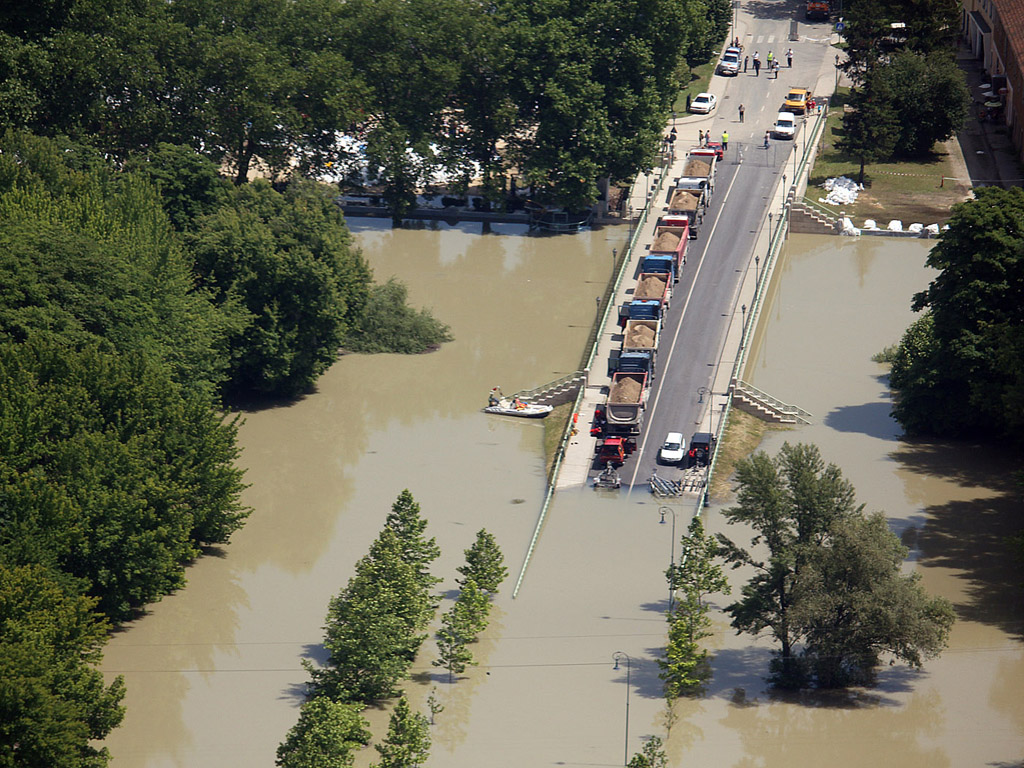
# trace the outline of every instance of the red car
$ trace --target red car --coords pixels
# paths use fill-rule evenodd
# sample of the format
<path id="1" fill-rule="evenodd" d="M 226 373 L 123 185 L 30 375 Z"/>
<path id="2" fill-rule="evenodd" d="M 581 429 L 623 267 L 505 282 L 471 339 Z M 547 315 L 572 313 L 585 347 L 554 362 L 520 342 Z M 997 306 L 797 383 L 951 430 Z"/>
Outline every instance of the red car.
<path id="1" fill-rule="evenodd" d="M 723 146 L 721 142 L 711 141 L 706 142 L 706 148 L 710 149 L 714 149 L 716 154 L 717 159 L 720 160 L 723 158 L 724 150 Z"/>

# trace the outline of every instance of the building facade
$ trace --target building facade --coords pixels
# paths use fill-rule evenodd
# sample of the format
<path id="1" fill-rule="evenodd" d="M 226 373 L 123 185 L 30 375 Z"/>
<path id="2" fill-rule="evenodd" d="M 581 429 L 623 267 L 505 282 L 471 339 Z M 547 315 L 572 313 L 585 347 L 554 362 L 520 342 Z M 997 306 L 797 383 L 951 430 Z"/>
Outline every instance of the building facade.
<path id="1" fill-rule="evenodd" d="M 1019 160 L 1024 164 L 1024 2 L 1020 0 L 962 0 L 961 33 L 966 44 L 982 64 L 991 87 L 982 97 L 989 104 L 1000 104 L 990 111 L 1006 127 Z"/>

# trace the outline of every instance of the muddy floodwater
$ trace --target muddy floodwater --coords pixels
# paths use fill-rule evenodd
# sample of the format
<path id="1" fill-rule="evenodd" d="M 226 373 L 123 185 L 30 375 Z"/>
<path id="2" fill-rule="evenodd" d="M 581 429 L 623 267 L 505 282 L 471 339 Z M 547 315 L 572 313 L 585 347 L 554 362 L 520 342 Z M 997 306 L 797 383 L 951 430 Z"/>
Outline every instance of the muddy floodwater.
<path id="1" fill-rule="evenodd" d="M 351 225 L 379 281 L 395 275 L 408 285 L 411 304 L 428 307 L 451 327 L 456 340 L 430 355 L 344 356 L 320 381 L 317 393 L 290 405 L 247 413 L 240 435 L 252 516 L 228 546 L 189 568 L 187 588 L 151 607 L 150 614 L 114 636 L 105 653 L 104 670 L 125 675 L 128 691 L 125 723 L 106 741 L 118 768 L 185 766 L 189 768 L 270 767 L 278 745 L 296 719 L 305 679 L 301 659 L 322 657 L 322 626 L 329 598 L 344 587 L 401 490 L 408 487 L 420 504 L 443 553 L 434 570 L 451 590 L 463 553 L 483 526 L 492 532 L 518 562 L 534 527 L 544 488 L 541 422 L 488 416 L 480 412 L 493 385 L 510 392 L 543 384 L 575 369 L 612 267 L 612 247 L 621 248 L 627 232 L 621 227 L 558 237 L 526 237 L 524 227 L 496 225 L 492 234 L 480 236 L 480 225 L 392 231 L 384 222 L 355 219 Z"/>
<path id="2" fill-rule="evenodd" d="M 666 716 L 656 660 L 664 643 L 667 591 L 663 574 L 694 505 L 660 505 L 642 490 L 605 496 L 586 489 L 558 494 L 516 600 L 510 594 L 528 546 L 543 495 L 542 426 L 478 413 L 491 386 L 511 391 L 546 382 L 574 369 L 622 235 L 613 229 L 560 238 L 527 238 L 511 229 L 480 237 L 469 228 L 396 231 L 356 221 L 353 226 L 379 279 L 398 274 L 409 286 L 412 303 L 429 306 L 452 327 L 457 340 L 431 356 L 346 356 L 323 378 L 317 393 L 292 405 L 247 414 L 241 437 L 253 516 L 228 547 L 189 569 L 189 586 L 116 635 L 106 651 L 105 671 L 124 674 L 129 688 L 125 723 L 108 741 L 116 768 L 169 766 L 270 768 L 277 745 L 295 721 L 305 676 L 300 660 L 322 658 L 321 627 L 328 599 L 343 587 L 403 487 L 417 498 L 444 553 L 434 569 L 451 591 L 462 553 L 482 526 L 497 535 L 511 573 L 494 607 L 491 626 L 473 649 L 478 665 L 453 684 L 429 663 L 435 648 L 429 640 L 406 691 L 421 710 L 431 689 L 445 709 L 436 715 L 430 765 L 450 768 L 622 765 L 648 735 L 666 736 Z M 886 666 L 873 690 L 785 698 L 771 695 L 764 683 L 771 644 L 732 633 L 721 611 L 715 614 L 713 678 L 704 697 L 677 703 L 666 745 L 672 765 L 797 767 L 1017 765 L 1024 754 L 1024 643 L 1020 591 L 1024 573 L 1011 561 L 1003 538 L 1024 526 L 1007 458 L 982 448 L 904 442 L 890 412 L 883 367 L 869 360 L 911 322 L 910 296 L 928 283 L 927 241 L 793 237 L 753 345 L 748 381 L 815 414 L 813 425 L 769 436 L 763 447 L 774 453 L 784 440 L 814 442 L 851 480 L 868 509 L 885 510 L 928 589 L 953 600 L 959 615 L 947 652 L 918 671 Z M 715 505 L 704 510 L 709 530 L 730 532 Z M 375 733 L 386 729 L 386 712 L 369 712 Z M 357 756 L 358 767 L 377 761 L 370 748 Z"/>

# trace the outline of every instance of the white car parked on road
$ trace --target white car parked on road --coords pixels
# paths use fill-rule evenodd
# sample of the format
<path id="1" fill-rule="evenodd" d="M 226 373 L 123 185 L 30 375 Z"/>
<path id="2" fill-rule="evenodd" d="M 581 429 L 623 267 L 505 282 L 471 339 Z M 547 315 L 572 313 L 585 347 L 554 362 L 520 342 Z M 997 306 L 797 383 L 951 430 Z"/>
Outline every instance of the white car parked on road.
<path id="1" fill-rule="evenodd" d="M 659 452 L 659 459 L 663 464 L 677 465 L 681 463 L 686 455 L 685 450 L 685 441 L 682 433 L 676 432 L 670 432 L 667 436 L 665 442 Z"/>
<path id="2" fill-rule="evenodd" d="M 796 126 L 796 119 L 793 113 L 784 111 L 777 114 L 777 118 L 772 130 L 772 134 L 777 138 L 790 139 L 795 138 Z"/>

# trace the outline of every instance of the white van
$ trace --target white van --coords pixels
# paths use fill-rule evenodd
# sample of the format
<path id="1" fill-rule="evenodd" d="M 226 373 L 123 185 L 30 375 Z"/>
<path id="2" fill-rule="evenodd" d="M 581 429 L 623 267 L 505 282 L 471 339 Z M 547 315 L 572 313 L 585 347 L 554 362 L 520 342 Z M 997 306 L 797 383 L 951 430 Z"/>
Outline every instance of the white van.
<path id="1" fill-rule="evenodd" d="M 773 136 L 777 138 L 790 139 L 794 138 L 796 130 L 796 119 L 794 114 L 785 110 L 784 112 L 779 112 L 772 130 Z"/>

